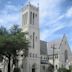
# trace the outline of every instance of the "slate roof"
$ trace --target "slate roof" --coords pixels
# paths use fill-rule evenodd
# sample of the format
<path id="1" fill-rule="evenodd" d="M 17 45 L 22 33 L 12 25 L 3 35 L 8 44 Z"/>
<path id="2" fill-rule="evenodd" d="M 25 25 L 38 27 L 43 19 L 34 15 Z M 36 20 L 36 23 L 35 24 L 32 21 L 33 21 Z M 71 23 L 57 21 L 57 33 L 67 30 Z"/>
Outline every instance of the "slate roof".
<path id="1" fill-rule="evenodd" d="M 53 46 L 55 48 L 54 52 L 56 53 L 54 54 L 58 54 L 59 50 L 60 52 L 59 48 L 61 47 L 63 41 L 64 42 L 66 41 L 64 40 L 68 41 L 65 39 L 67 39 L 65 35 L 63 37 L 55 40 L 53 40 L 49 42 L 44 41 L 40 40 L 40 54 L 48 55 L 52 55 L 53 53 Z"/>
<path id="2" fill-rule="evenodd" d="M 49 55 L 50 54 L 51 55 L 53 53 L 53 49 L 52 48 L 53 47 L 53 44 L 56 49 L 55 51 L 59 48 L 62 42 L 63 38 L 60 39 L 56 39 L 56 40 L 50 41 L 50 42 L 42 41 L 42 40 L 40 40 L 40 54 L 43 54 L 43 55 Z M 56 53 L 56 52 L 55 53 Z"/>
<path id="3" fill-rule="evenodd" d="M 55 55 L 58 51 L 58 49 L 59 49 L 62 42 L 62 39 L 56 39 L 58 40 L 54 40 L 52 41 L 47 43 L 47 45 L 48 55 L 53 53 L 53 46 L 55 49 Z"/>
<path id="4" fill-rule="evenodd" d="M 65 34 L 62 38 L 58 39 L 52 41 L 47 43 L 47 45 L 48 55 L 53 53 L 53 46 L 55 49 L 55 54 L 58 53 L 59 49 L 60 48 L 63 41 L 67 39 Z"/>
<path id="5" fill-rule="evenodd" d="M 43 55 L 47 55 L 47 42 L 45 41 L 40 40 L 40 54 Z"/>

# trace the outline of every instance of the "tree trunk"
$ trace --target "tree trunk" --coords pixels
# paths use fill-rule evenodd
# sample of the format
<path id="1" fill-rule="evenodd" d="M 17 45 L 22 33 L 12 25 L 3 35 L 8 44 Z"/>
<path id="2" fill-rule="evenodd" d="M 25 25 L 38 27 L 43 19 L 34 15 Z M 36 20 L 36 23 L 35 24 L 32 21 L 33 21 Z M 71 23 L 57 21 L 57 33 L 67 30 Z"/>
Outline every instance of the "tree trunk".
<path id="1" fill-rule="evenodd" d="M 9 56 L 8 60 L 9 58 L 8 67 L 8 72 L 10 72 L 11 68 L 10 70 L 10 63 L 11 59 L 10 56 L 11 58 L 10 54 Z"/>

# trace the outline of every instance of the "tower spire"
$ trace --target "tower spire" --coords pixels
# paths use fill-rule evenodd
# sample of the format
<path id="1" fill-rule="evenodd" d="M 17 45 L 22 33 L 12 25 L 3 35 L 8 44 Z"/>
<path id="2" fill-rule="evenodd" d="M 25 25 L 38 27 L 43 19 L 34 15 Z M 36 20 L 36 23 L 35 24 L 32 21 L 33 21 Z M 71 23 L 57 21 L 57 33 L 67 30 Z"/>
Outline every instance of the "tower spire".
<path id="1" fill-rule="evenodd" d="M 39 7 L 39 3 L 37 3 L 38 9 Z"/>
<path id="2" fill-rule="evenodd" d="M 28 0 L 28 4 L 30 5 L 30 0 Z"/>

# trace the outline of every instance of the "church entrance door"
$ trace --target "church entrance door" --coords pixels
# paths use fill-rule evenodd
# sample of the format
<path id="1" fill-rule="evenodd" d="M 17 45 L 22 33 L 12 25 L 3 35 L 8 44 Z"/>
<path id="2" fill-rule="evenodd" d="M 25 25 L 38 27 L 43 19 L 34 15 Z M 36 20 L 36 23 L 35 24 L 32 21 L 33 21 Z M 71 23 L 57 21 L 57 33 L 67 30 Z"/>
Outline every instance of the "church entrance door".
<path id="1" fill-rule="evenodd" d="M 32 68 L 32 72 L 35 72 L 35 68 Z"/>

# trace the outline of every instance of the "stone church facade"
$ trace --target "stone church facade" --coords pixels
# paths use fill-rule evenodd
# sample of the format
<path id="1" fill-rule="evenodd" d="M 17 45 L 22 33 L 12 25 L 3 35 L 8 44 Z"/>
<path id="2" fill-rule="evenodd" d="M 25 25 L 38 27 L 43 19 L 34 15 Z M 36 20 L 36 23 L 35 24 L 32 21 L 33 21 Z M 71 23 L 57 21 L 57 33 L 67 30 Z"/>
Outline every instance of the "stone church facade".
<path id="1" fill-rule="evenodd" d="M 21 22 L 22 26 L 22 28 L 23 32 L 27 32 L 28 34 L 27 38 L 28 38 L 30 42 L 30 46 L 28 56 L 26 62 L 27 60 L 27 62 L 24 67 L 27 67 L 23 69 L 25 70 L 26 68 L 26 71 L 24 72 L 41 72 L 39 71 L 44 72 L 46 72 L 46 69 L 48 65 L 48 61 L 47 50 L 47 42 L 43 41 L 40 41 L 40 37 L 39 22 L 39 7 L 36 7 L 30 4 L 26 5 L 23 9 L 22 7 L 21 15 L 22 21 L 21 19 L 22 24 Z"/>
<path id="2" fill-rule="evenodd" d="M 63 66 L 64 67 L 68 68 L 69 67 L 69 65 L 72 65 L 71 62 L 72 59 L 71 59 L 72 54 L 67 39 L 66 35 L 64 35 L 61 39 L 58 39 L 47 43 L 47 49 L 48 49 L 48 57 L 49 57 L 49 61 L 51 64 L 54 64 L 55 71 L 57 69 Z M 53 51 L 54 51 L 54 55 L 53 55 Z M 53 62 L 53 58 L 54 58 L 54 62 Z M 54 56 L 54 57 L 53 57 Z"/>
<path id="3" fill-rule="evenodd" d="M 26 5 L 23 9 L 22 7 L 21 16 L 22 20 L 20 21 L 22 21 L 21 25 L 22 23 L 22 28 L 23 32 L 27 32 L 28 34 L 28 36 L 25 36 L 29 39 L 30 43 L 30 46 L 28 56 L 26 60 L 27 62 L 24 67 L 27 67 L 23 69 L 26 71 L 24 72 L 40 72 L 40 37 L 39 24 L 39 8 L 36 7 L 30 4 Z"/>

